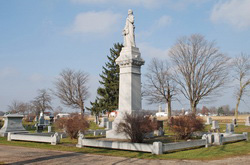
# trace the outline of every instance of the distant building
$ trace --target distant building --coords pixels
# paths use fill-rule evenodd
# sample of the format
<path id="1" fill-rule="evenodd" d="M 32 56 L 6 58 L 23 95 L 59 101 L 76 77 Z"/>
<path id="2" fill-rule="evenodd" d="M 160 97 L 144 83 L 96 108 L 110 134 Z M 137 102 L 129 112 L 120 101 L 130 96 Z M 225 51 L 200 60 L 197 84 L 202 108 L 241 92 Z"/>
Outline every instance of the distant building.
<path id="1" fill-rule="evenodd" d="M 57 119 L 65 117 L 69 117 L 71 115 L 67 113 L 60 113 L 58 114 L 57 114 L 55 119 Z"/>
<path id="2" fill-rule="evenodd" d="M 168 113 L 166 112 L 158 112 L 154 115 L 156 115 L 156 117 L 167 117 L 168 115 Z"/>

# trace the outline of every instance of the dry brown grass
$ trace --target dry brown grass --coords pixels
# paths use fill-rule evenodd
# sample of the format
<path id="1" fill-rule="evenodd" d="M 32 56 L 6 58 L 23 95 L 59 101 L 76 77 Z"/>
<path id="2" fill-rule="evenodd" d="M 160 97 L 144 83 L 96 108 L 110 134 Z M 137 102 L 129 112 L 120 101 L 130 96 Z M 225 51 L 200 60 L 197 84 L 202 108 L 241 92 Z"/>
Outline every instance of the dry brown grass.
<path id="1" fill-rule="evenodd" d="M 216 120 L 220 122 L 218 123 L 232 123 L 232 118 L 233 120 L 234 116 L 212 116 L 212 120 Z M 250 116 L 248 115 L 239 115 L 238 118 L 238 123 L 245 123 L 247 116 Z M 203 117 L 204 120 L 206 120 L 206 117 Z"/>
<path id="2" fill-rule="evenodd" d="M 233 120 L 234 116 L 211 116 L 212 120 L 218 120 L 220 124 L 221 123 L 232 123 L 232 118 Z M 239 115 L 238 118 L 238 123 L 245 123 L 247 116 L 250 116 L 248 115 Z M 162 120 L 166 121 L 167 119 L 167 117 L 157 117 L 157 120 Z M 206 118 L 208 117 L 204 116 L 202 117 L 201 117 L 204 121 L 205 122 L 206 122 Z"/>

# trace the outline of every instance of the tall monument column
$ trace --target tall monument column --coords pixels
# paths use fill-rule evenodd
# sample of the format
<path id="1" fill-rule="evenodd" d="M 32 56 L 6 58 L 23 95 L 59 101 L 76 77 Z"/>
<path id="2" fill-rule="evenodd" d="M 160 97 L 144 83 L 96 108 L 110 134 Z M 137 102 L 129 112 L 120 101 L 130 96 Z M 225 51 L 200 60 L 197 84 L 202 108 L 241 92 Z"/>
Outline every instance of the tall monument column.
<path id="1" fill-rule="evenodd" d="M 141 67 L 145 62 L 141 57 L 140 53 L 139 48 L 137 48 L 135 44 L 134 25 L 134 18 L 132 10 L 128 10 L 128 16 L 126 20 L 126 24 L 123 30 L 124 42 L 124 46 L 121 51 L 120 56 L 116 59 L 116 63 L 118 64 L 120 68 L 119 89 L 119 98 L 118 115 L 113 123 L 113 129 L 107 132 L 106 137 L 108 138 L 129 139 L 126 135 L 116 132 L 117 124 L 119 124 L 124 118 L 125 113 L 135 113 L 142 109 L 141 104 Z"/>

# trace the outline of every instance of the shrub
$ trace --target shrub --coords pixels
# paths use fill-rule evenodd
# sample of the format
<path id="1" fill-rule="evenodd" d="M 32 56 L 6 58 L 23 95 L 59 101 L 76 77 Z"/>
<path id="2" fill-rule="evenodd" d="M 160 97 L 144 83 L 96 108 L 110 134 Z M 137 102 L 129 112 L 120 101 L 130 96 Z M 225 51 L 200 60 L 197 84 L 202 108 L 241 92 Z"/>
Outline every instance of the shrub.
<path id="1" fill-rule="evenodd" d="M 55 124 L 56 128 L 63 129 L 65 130 L 68 135 L 69 135 L 71 139 L 76 139 L 78 135 L 78 131 L 83 132 L 89 127 L 89 123 L 88 123 L 86 118 L 85 117 L 81 115 L 76 114 L 66 118 L 61 118 L 56 120 Z"/>
<path id="2" fill-rule="evenodd" d="M 193 114 L 189 115 L 175 117 L 171 117 L 171 118 L 168 123 L 169 129 L 176 135 L 178 139 L 186 139 L 190 138 L 191 134 L 196 131 L 202 131 L 204 128 L 203 120 L 202 119 L 198 117 Z"/>
<path id="3" fill-rule="evenodd" d="M 119 123 L 116 130 L 119 133 L 124 133 L 129 137 L 131 142 L 142 143 L 144 139 L 146 134 L 151 132 L 156 129 L 156 127 L 157 123 L 154 121 L 150 119 L 150 117 L 145 115 L 145 113 L 133 113 L 131 114 L 125 113 L 124 118 L 124 120 Z"/>

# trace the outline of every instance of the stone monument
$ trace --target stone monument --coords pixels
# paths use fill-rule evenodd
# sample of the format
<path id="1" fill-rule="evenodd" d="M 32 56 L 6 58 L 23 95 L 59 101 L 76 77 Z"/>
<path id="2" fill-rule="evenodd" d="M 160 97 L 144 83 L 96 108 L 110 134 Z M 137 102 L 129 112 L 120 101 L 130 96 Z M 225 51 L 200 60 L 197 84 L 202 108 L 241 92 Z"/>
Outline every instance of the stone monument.
<path id="1" fill-rule="evenodd" d="M 39 118 L 39 120 L 38 125 L 42 125 L 42 127 L 45 123 L 44 115 L 43 112 L 41 112 Z"/>
<path id="2" fill-rule="evenodd" d="M 124 134 L 116 132 L 117 126 L 124 118 L 125 113 L 129 113 L 129 114 L 138 112 L 141 108 L 141 67 L 146 62 L 141 58 L 141 54 L 135 43 L 134 26 L 134 19 L 133 12 L 130 8 L 128 11 L 128 16 L 126 20 L 125 28 L 123 30 L 124 41 L 123 45 L 124 45 L 120 53 L 120 56 L 116 59 L 116 63 L 118 64 L 120 68 L 119 89 L 119 101 L 118 114 L 113 123 L 112 130 L 108 131 L 106 137 L 109 138 L 128 139 L 128 137 Z"/>
<path id="3" fill-rule="evenodd" d="M 10 132 L 17 132 L 28 133 L 28 131 L 26 131 L 22 124 L 22 120 L 23 116 L 24 115 L 14 114 L 3 115 L 4 120 L 4 124 L 0 131 L 0 136 L 5 137 L 7 137 L 9 131 Z"/>

